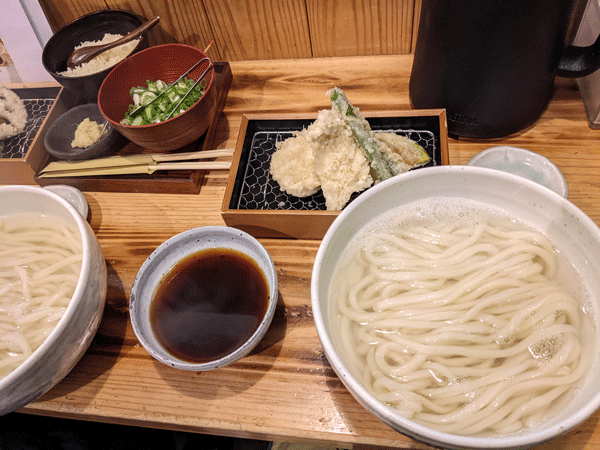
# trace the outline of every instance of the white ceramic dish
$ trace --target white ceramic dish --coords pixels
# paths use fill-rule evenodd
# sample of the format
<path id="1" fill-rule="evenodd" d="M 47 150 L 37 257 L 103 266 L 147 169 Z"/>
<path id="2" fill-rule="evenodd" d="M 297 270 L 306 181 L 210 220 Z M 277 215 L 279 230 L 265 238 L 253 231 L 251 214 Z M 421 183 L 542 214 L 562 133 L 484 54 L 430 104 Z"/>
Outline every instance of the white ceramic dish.
<path id="1" fill-rule="evenodd" d="M 99 326 L 104 308 L 107 288 L 107 271 L 105 261 L 98 241 L 93 231 L 77 209 L 61 196 L 46 189 L 32 186 L 0 186 L 0 217 L 15 213 L 30 212 L 55 215 L 74 225 L 81 233 L 83 245 L 83 262 L 80 276 L 72 299 L 56 327 L 37 350 L 16 369 L 0 381 L 0 415 L 10 412 L 22 407 L 48 391 L 68 374 L 86 351 Z"/>
<path id="2" fill-rule="evenodd" d="M 266 249 L 252 236 L 240 230 L 231 227 L 207 226 L 186 231 L 175 236 L 161 244 L 143 263 L 135 279 L 130 297 L 130 315 L 134 331 L 143 347 L 156 359 L 164 364 L 178 369 L 196 371 L 210 370 L 225 366 L 247 355 L 257 345 L 267 332 L 273 318 L 278 297 L 278 287 L 276 270 L 272 260 Z M 269 301 L 266 313 L 254 334 L 241 346 L 228 355 L 213 361 L 202 363 L 192 363 L 176 358 L 164 349 L 155 337 L 150 322 L 150 305 L 155 291 L 163 276 L 182 259 L 191 254 L 209 248 L 231 248 L 249 256 L 259 265 L 267 279 L 269 287 Z"/>
<path id="3" fill-rule="evenodd" d="M 389 179 L 370 189 L 347 207 L 334 222 L 326 234 L 317 253 L 312 275 L 311 288 L 312 306 L 316 328 L 331 365 L 347 388 L 364 407 L 394 429 L 419 441 L 445 448 L 468 448 L 521 449 L 531 447 L 552 439 L 576 427 L 590 417 L 600 406 L 600 352 L 596 350 L 589 372 L 577 393 L 560 415 L 550 420 L 541 427 L 511 436 L 489 437 L 468 437 L 439 432 L 408 420 L 375 399 L 352 374 L 338 350 L 332 316 L 332 306 L 328 297 L 328 290 L 338 259 L 352 236 L 372 219 L 393 208 L 399 208 L 412 202 L 440 198 L 468 199 L 498 208 L 544 232 L 578 271 L 588 294 L 596 329 L 595 347 L 600 348 L 600 229 L 591 219 L 566 199 L 547 188 L 519 176 L 492 169 L 466 166 L 439 166 L 411 172 Z"/>
<path id="4" fill-rule="evenodd" d="M 47 190 L 55 193 L 60 196 L 66 200 L 81 214 L 84 219 L 87 218 L 89 207 L 87 201 L 81 191 L 74 187 L 67 185 L 50 185 L 43 188 Z"/>
<path id="5" fill-rule="evenodd" d="M 547 158 L 539 154 L 522 148 L 509 146 L 496 146 L 485 150 L 477 154 L 468 161 L 467 165 L 491 168 L 518 175 L 536 182 L 555 191 L 560 195 L 566 198 L 568 197 L 568 185 L 560 169 L 551 161 Z"/>

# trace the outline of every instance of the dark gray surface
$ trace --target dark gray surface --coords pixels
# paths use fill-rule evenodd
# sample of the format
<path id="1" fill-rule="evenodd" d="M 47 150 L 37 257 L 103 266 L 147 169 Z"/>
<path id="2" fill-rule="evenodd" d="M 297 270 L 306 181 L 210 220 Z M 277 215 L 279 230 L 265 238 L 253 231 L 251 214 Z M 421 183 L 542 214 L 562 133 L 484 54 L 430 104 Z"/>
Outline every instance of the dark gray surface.
<path id="1" fill-rule="evenodd" d="M 152 449 L 169 450 L 269 450 L 272 446 L 272 442 L 214 436 L 126 426 L 46 417 L 19 413 L 10 413 L 0 418 L 0 450 L 53 450 L 57 449 L 72 450 L 148 450 Z"/>
<path id="2" fill-rule="evenodd" d="M 80 123 L 86 118 L 101 124 L 106 122 L 96 103 L 87 103 L 89 104 L 80 105 L 69 110 L 58 118 L 51 126 L 48 130 L 44 138 L 44 144 L 47 151 L 56 158 L 66 160 L 83 160 L 109 156 L 117 152 L 127 140 L 117 131 L 108 124 L 107 131 L 96 143 L 89 147 L 85 148 L 72 148 L 71 143 L 75 135 L 75 131 Z"/>

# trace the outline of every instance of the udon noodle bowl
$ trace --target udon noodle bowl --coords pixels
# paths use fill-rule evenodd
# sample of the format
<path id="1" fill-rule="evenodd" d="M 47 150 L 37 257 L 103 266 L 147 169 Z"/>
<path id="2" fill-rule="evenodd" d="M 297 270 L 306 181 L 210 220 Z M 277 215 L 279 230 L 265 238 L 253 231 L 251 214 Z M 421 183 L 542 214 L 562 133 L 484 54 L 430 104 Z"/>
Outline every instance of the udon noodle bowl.
<path id="1" fill-rule="evenodd" d="M 43 342 L 56 326 L 68 306 L 77 285 L 82 265 L 82 240 L 78 230 L 57 217 L 32 213 L 19 213 L 0 218 L 0 381 L 23 363 Z"/>
<path id="2" fill-rule="evenodd" d="M 476 203 L 454 203 L 445 199 L 437 202 L 419 202 L 384 214 L 359 231 L 345 249 L 333 275 L 329 298 L 334 305 L 330 312 L 339 351 L 352 375 L 378 400 L 414 422 L 445 433 L 468 436 L 513 435 L 538 426 L 557 414 L 574 395 L 589 370 L 594 348 L 595 332 L 587 297 L 576 272 L 554 247 L 548 237 L 512 217 Z"/>

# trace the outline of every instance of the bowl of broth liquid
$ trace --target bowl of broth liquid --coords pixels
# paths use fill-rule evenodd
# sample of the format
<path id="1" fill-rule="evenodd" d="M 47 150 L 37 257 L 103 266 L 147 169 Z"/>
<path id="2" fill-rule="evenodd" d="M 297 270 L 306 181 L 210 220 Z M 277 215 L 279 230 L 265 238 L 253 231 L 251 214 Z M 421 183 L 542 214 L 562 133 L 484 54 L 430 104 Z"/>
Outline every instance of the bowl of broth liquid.
<path id="1" fill-rule="evenodd" d="M 277 297 L 277 277 L 270 255 L 258 241 L 246 233 L 231 227 L 204 227 L 186 231 L 161 244 L 143 264 L 135 280 L 130 299 L 130 314 L 134 330 L 140 342 L 153 357 L 170 366 L 186 370 L 209 370 L 227 365 L 247 355 L 264 336 L 273 318 Z"/>

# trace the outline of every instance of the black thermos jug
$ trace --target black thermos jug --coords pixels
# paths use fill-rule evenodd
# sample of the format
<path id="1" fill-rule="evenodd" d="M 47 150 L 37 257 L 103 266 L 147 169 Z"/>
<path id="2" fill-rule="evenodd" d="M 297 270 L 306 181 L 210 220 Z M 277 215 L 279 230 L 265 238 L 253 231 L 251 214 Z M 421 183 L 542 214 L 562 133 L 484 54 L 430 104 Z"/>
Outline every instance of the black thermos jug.
<path id="1" fill-rule="evenodd" d="M 581 6 L 576 0 L 423 0 L 409 89 L 412 106 L 417 109 L 446 108 L 449 135 L 473 138 L 493 138 L 505 136 L 523 129 L 534 123 L 544 111 L 552 94 L 555 76 L 578 77 L 588 75 L 600 67 L 600 38 L 590 47 L 565 46 L 565 40 L 575 13 Z"/>

